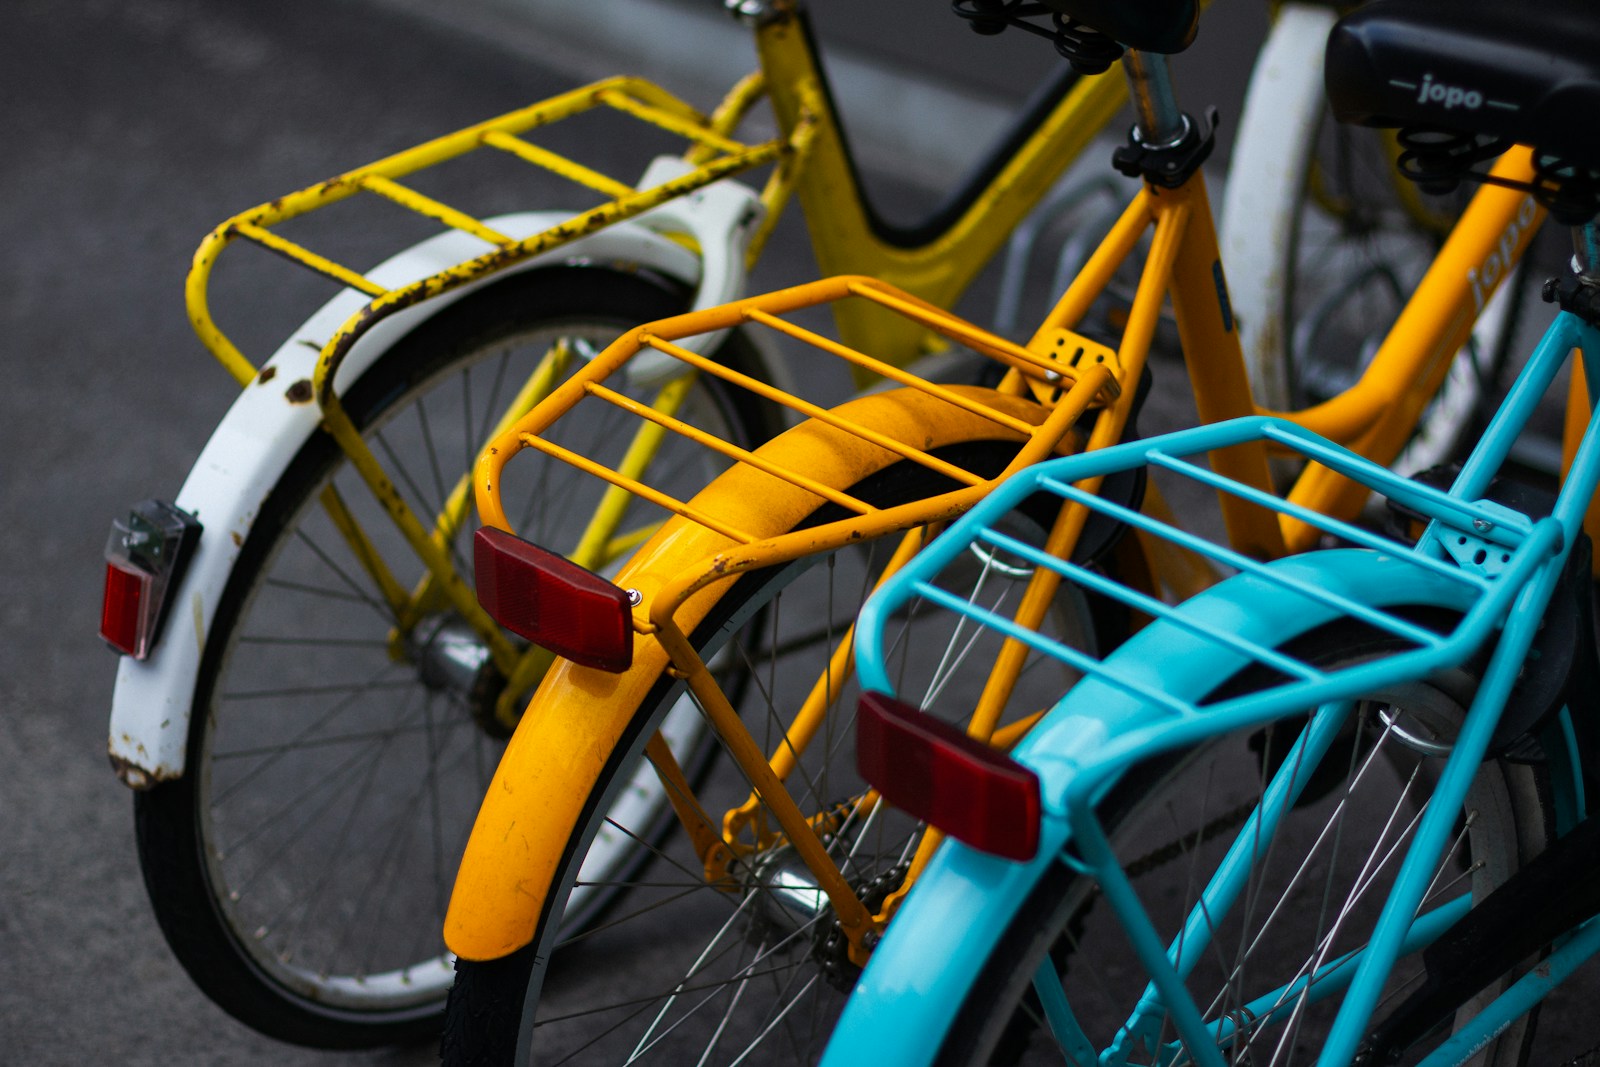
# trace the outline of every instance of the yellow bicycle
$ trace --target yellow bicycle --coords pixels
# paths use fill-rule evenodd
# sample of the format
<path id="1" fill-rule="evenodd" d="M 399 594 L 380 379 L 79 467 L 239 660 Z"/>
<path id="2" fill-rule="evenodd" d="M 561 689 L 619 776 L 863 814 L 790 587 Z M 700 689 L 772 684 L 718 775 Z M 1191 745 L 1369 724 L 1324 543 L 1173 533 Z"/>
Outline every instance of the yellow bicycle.
<path id="1" fill-rule="evenodd" d="M 1109 37 L 1138 46 L 1124 58 L 1139 121 L 1117 163 L 1143 177 L 1143 187 L 1025 346 L 987 332 L 880 281 L 845 276 L 639 327 L 598 356 L 486 450 L 477 471 L 480 594 L 510 626 L 562 655 L 536 691 L 487 792 L 455 886 L 445 938 L 460 959 L 445 1044 L 447 1061 L 462 1064 L 657 1057 L 666 1062 L 806 1062 L 819 1053 L 847 989 L 938 839 L 867 788 L 853 768 L 851 627 L 858 606 L 876 584 L 1006 474 L 1052 453 L 1104 447 L 1124 438 L 1136 415 L 1163 304 L 1170 299 L 1202 422 L 1255 412 L 1201 170 L 1213 129 L 1177 110 L 1163 54 L 1186 46 L 1198 13 L 1179 0 L 1142 28 L 1128 6 L 1063 1 L 1054 6 L 1106 25 Z M 1480 294 L 1472 279 L 1503 278 L 1540 220 L 1530 153 L 1513 150 L 1475 197 L 1359 380 L 1325 403 L 1286 416 L 1385 463 L 1396 457 L 1469 336 Z M 960 723 L 975 743 L 1013 744 L 1071 681 L 1021 643 L 914 615 L 885 644 L 902 692 L 937 693 L 963 661 L 992 664 L 973 693 L 941 704 L 975 710 Z M 593 476 L 635 502 L 648 540 L 610 580 L 516 538 L 504 503 L 558 462 Z M 943 578 L 953 603 L 973 599 L 1063 643 L 1104 652 L 1141 621 L 1086 594 L 1058 598 L 1059 577 L 998 553 L 981 553 Z M 753 452 L 695 422 L 632 403 L 609 383 L 636 361 L 667 358 L 809 419 Z M 694 351 L 693 337 L 760 327 L 889 378 L 898 386 L 831 409 L 721 367 Z M 995 362 L 999 386 L 953 388 L 921 380 L 804 325 L 813 309 L 844 304 L 890 310 Z M 1185 595 L 1209 577 L 1073 507 L 1021 508 L 1015 537 L 1106 570 L 1153 594 Z M 691 497 L 563 446 L 559 429 L 609 410 L 632 413 L 641 429 L 674 436 L 727 469 Z M 1316 529 L 1238 496 L 1222 496 L 1219 519 L 1235 551 L 1266 559 L 1315 545 Z M 1124 332 L 1109 342 L 1083 333 L 1079 323 L 1149 235 Z M 1363 507 L 1366 489 L 1312 464 L 1288 493 L 1293 504 L 1349 520 Z M 1267 451 L 1259 441 L 1208 456 L 1218 479 L 1272 493 Z M 1165 505 L 1155 486 L 1090 480 L 1082 488 L 1156 511 Z M 704 777 L 698 722 L 709 721 L 729 758 L 727 772 Z M 1091 49 L 1110 42 L 1079 27 Z"/>
<path id="2" fill-rule="evenodd" d="M 830 270 L 873 271 L 939 303 L 951 301 L 1122 103 L 1120 82 L 1065 74 L 1046 87 L 947 210 L 919 229 L 885 225 L 865 200 L 799 4 L 739 4 L 756 40 L 762 66 L 707 115 L 641 78 L 612 78 L 465 129 L 258 206 L 221 223 L 198 248 L 186 295 L 196 332 L 243 388 L 173 502 L 147 501 L 117 520 L 111 536 L 103 633 L 121 653 L 109 746 L 117 774 L 134 789 L 140 856 L 152 902 L 170 946 L 200 987 L 229 1012 L 267 1034 L 298 1043 L 342 1047 L 402 1040 L 434 1030 L 453 970 L 438 933 L 459 852 L 509 731 L 550 657 L 500 628 L 473 599 L 467 473 L 480 448 L 631 324 L 734 299 L 788 202 L 802 203 L 816 259 Z M 209 283 L 220 259 L 255 245 L 325 277 L 341 291 L 264 360 L 245 356 L 212 314 Z M 776 407 L 707 379 L 686 384 L 638 363 L 618 389 L 751 448 L 783 428 Z M 533 489 L 536 535 L 600 571 L 614 570 L 637 543 L 612 536 L 623 516 L 571 479 L 556 473 Z M 567 442 L 691 491 L 716 471 L 672 443 L 634 442 L 614 418 L 567 430 Z M 444 231 L 369 268 L 334 257 L 340 210 L 395 210 L 400 234 L 419 216 Z M 520 168 L 535 210 L 483 218 L 447 197 L 451 167 L 467 156 Z M 929 334 L 866 308 L 839 324 L 844 335 L 903 364 L 925 353 Z M 765 380 L 788 380 L 780 354 L 737 331 L 703 342 L 718 364 Z M 582 147 L 623 143 L 633 155 L 608 173 Z M 766 110 L 777 133 L 748 139 L 747 119 Z"/>

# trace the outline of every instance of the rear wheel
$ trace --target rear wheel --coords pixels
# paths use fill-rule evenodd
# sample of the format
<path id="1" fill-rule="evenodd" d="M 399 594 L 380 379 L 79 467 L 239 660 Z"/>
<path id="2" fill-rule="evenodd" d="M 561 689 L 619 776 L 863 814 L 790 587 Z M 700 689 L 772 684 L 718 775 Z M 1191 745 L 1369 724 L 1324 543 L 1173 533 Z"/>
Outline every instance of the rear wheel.
<path id="1" fill-rule="evenodd" d="M 598 925 L 575 933 L 563 922 L 561 897 L 587 880 L 575 867 L 593 835 L 615 825 L 607 814 L 615 789 L 640 762 L 640 746 L 675 699 L 675 687 L 665 679 L 640 709 L 588 804 L 588 825 L 574 838 L 534 943 L 509 958 L 485 963 L 459 961 L 443 1051 L 448 1064 L 631 1062 L 634 1057 L 662 1063 L 810 1063 L 818 1057 L 857 972 L 828 900 L 796 853 L 778 837 L 732 834 L 739 855 L 725 885 L 711 886 L 685 833 L 668 837 Z M 901 812 L 861 804 L 867 791 L 854 766 L 855 685 L 826 666 L 899 539 L 890 536 L 740 579 L 697 632 L 700 643 L 760 609 L 761 623 L 741 629 L 719 655 L 746 668 L 749 680 L 739 711 L 751 734 L 768 754 L 783 749 L 802 699 L 820 679 L 831 678 L 837 696 L 787 784 L 800 809 L 826 828 L 822 838 L 839 869 L 873 910 L 900 886 L 923 828 Z M 962 662 L 982 664 L 996 651 L 990 631 L 975 637 L 947 613 L 905 612 L 891 626 L 889 662 L 905 694 L 950 710 L 952 722 L 970 716 L 977 692 L 953 692 Z M 1001 558 L 972 556 L 940 580 L 959 595 L 1014 608 L 1028 574 Z M 921 467 L 899 463 L 848 492 L 880 506 L 949 489 L 949 483 Z M 752 786 L 727 758 L 696 797 L 715 825 L 750 798 Z M 1093 647 L 1101 638 L 1083 600 L 1063 598 L 1043 627 L 1071 645 Z M 1042 667 L 1025 675 L 1012 707 L 1020 714 L 1052 704 L 1073 680 L 1067 670 Z M 1000 469 L 1014 445 L 962 444 L 959 466 Z M 756 803 L 749 825 L 777 830 L 772 814 Z"/>
<path id="2" fill-rule="evenodd" d="M 238 556 L 208 633 L 194 698 L 185 777 L 136 795 L 138 842 L 144 878 L 166 939 L 197 985 L 230 1013 L 273 1038 L 327 1048 L 370 1045 L 436 1034 L 453 972 L 441 935 L 443 914 L 462 847 L 503 745 L 493 706 L 506 681 L 489 660 L 486 645 L 441 596 L 422 603 L 419 618 L 400 618 L 326 506 L 336 494 L 406 594 L 418 588 L 424 570 L 330 437 L 319 434 L 302 449 L 265 501 Z M 521 275 L 464 298 L 398 341 L 349 389 L 342 402 L 394 484 L 425 526 L 431 526 L 469 470 L 478 449 L 540 362 L 563 357 L 575 367 L 631 325 L 682 311 L 685 294 L 647 275 L 596 268 L 562 268 Z M 530 539 L 569 552 L 597 502 L 562 465 L 550 462 L 514 518 Z M 690 390 L 685 412 L 752 448 L 775 429 L 768 413 L 706 381 Z M 470 586 L 472 518 L 469 507 L 446 542 L 457 571 Z M 665 449 L 655 459 L 662 481 L 706 479 L 706 472 Z M 592 421 L 572 433 L 608 444 L 590 455 L 620 454 L 628 441 L 611 426 Z M 762 373 L 749 346 L 735 334 L 718 355 L 748 373 Z M 683 751 L 705 733 L 696 718 L 679 717 Z M 663 383 L 633 380 L 626 390 L 648 401 Z M 627 862 L 631 849 L 597 863 Z"/>
<path id="3" fill-rule="evenodd" d="M 1196 749 L 1132 767 L 1097 810 L 1122 866 L 1164 944 L 1176 944 L 1182 930 L 1196 963 L 1185 985 L 1207 1022 L 1237 1028 L 1238 1037 L 1220 1042 L 1227 1064 L 1314 1064 L 1341 997 L 1300 980 L 1315 974 L 1325 982 L 1333 961 L 1364 946 L 1476 687 L 1476 679 L 1460 671 L 1386 690 L 1341 711 L 1331 706 L 1266 728 L 1219 737 Z M 1131 1062 L 1166 1062 L 1179 1048 L 1171 1020 L 1155 1009 L 1126 1031 L 1148 980 L 1094 881 L 1057 862 L 1031 892 L 979 974 L 957 1014 L 940 1063 L 1079 1063 L 1046 1023 L 1041 1001 L 1065 999 L 1096 1053 L 1114 1045 L 1147 1050 Z M 1446 917 L 1481 900 L 1542 848 L 1550 828 L 1539 772 L 1527 765 L 1492 760 L 1481 767 L 1420 913 Z M 1247 823 L 1272 775 L 1282 769 L 1308 784 L 1275 832 L 1247 840 Z M 1233 903 L 1197 904 L 1225 853 L 1243 839 L 1250 873 Z M 1494 1039 L 1474 1064 L 1523 1064 L 1534 1020 L 1526 1015 Z M 1400 958 L 1375 1018 L 1381 1021 L 1416 984 L 1423 964 L 1416 953 Z M 1367 640 L 1347 627 L 1333 627 L 1314 638 L 1323 651 L 1313 662 L 1347 661 Z M 1291 747 L 1318 720 L 1333 738 L 1323 755 L 1303 757 Z M 1397 1062 L 1413 1062 L 1439 1042 L 1434 1032 Z M 1030 980 L 1048 960 L 1051 989 Z M 1509 980 L 1503 977 L 1480 996 L 1485 999 Z"/>

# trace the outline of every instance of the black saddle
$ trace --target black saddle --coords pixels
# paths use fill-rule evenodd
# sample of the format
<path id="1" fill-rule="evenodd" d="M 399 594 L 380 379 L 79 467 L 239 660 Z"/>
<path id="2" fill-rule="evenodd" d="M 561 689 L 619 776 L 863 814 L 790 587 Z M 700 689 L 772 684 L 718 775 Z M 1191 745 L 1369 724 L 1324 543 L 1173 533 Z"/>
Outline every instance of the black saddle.
<path id="1" fill-rule="evenodd" d="M 1505 0 L 1375 0 L 1338 21 L 1326 47 L 1326 85 L 1334 116 L 1341 121 L 1372 126 L 1449 130 L 1525 145 L 1568 164 L 1591 169 L 1600 167 L 1600 137 L 1596 133 L 1596 116 L 1600 116 L 1600 7 L 1592 0 L 1541 0 L 1533 5 Z"/>
<path id="2" fill-rule="evenodd" d="M 1192 43 L 1196 31 L 1199 13 L 1197 0 L 1043 0 L 1045 6 L 1086 25 L 1126 47 L 1149 52 L 1169 54 L 1180 52 Z"/>

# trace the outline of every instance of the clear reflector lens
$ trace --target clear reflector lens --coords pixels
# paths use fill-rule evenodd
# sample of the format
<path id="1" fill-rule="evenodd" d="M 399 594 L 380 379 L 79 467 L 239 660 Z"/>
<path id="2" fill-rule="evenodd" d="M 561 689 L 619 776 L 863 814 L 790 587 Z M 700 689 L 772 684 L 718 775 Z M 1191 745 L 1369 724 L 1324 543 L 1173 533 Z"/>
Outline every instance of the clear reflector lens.
<path id="1" fill-rule="evenodd" d="M 867 691 L 860 698 L 857 725 L 857 758 L 859 772 L 891 803 L 974 848 L 1009 859 L 1029 860 L 1037 853 L 1040 821 L 1040 790 L 1037 776 L 997 749 L 977 741 L 959 729 L 886 695 Z"/>
<path id="2" fill-rule="evenodd" d="M 126 517 L 114 521 L 105 551 L 106 569 L 100 635 L 114 650 L 141 660 L 147 657 L 159 636 L 169 590 L 174 586 L 202 530 L 198 521 L 169 503 L 150 499 L 135 506 Z"/>
<path id="3" fill-rule="evenodd" d="M 477 531 L 474 548 L 478 600 L 494 619 L 508 630 L 579 664 L 613 672 L 625 671 L 632 663 L 633 638 L 629 594 L 606 580 L 554 553 L 502 531 L 484 526 Z"/>

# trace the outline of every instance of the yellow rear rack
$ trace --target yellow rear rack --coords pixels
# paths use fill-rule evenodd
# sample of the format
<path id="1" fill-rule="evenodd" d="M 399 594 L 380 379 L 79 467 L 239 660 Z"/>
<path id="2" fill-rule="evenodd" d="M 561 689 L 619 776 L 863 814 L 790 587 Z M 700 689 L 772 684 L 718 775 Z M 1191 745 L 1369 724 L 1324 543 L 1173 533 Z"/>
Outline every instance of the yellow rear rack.
<path id="1" fill-rule="evenodd" d="M 650 533 L 619 531 L 629 500 L 642 499 L 728 539 L 739 551 L 707 561 L 703 573 L 684 577 L 683 597 L 712 581 L 866 537 L 949 518 L 971 506 L 997 481 L 997 474 L 969 471 L 922 446 L 925 426 L 933 422 L 975 418 L 991 426 L 995 437 L 1017 441 L 1020 450 L 1011 468 L 1037 461 L 1056 451 L 1082 412 L 1121 396 L 1114 355 L 1068 363 L 1048 351 L 1034 352 L 957 318 L 883 282 L 844 275 L 637 327 L 589 362 L 512 427 L 492 440 L 480 457 L 473 477 L 479 510 L 485 524 L 511 531 L 500 495 L 504 467 L 517 452 L 531 448 L 609 483 L 606 498 L 572 559 L 598 571 Z M 877 454 L 876 467 L 891 457 L 916 463 L 951 479 L 953 490 L 928 500 L 880 510 L 815 475 L 804 449 L 746 449 L 675 416 L 677 397 L 697 375 L 707 375 L 822 426 L 829 457 L 851 451 Z M 916 420 L 889 430 L 852 418 L 849 408 L 835 409 L 756 380 L 684 346 L 685 338 L 735 328 L 763 328 L 810 347 L 813 361 L 803 378 L 816 382 L 814 356 L 830 356 L 880 376 L 916 394 Z M 1013 371 L 1003 391 L 936 384 L 819 334 L 795 321 L 796 314 L 843 300 L 862 300 L 907 318 Z M 707 508 L 650 483 L 647 458 L 656 455 L 662 435 L 671 433 L 709 450 L 729 464 L 765 475 L 774 494 L 803 493 L 808 511 L 825 502 L 842 508 L 847 518 L 775 538 L 751 532 L 723 508 Z M 622 461 L 608 464 L 553 442 L 547 435 L 562 418 L 583 419 L 586 404 L 617 406 L 639 419 L 635 438 Z M 676 362 L 677 370 L 651 365 L 650 379 L 665 382 L 653 405 L 631 399 L 606 383 L 639 358 Z M 1055 401 L 1044 408 L 1023 398 L 1041 392 Z"/>
<path id="2" fill-rule="evenodd" d="M 745 829 L 769 842 L 780 832 L 814 871 L 854 944 L 881 925 L 829 859 L 814 819 L 803 812 L 782 785 L 826 716 L 838 682 L 850 673 L 851 630 L 846 628 L 771 757 L 751 735 L 687 635 L 704 615 L 716 582 L 905 530 L 886 567 L 890 574 L 922 546 L 932 525 L 957 516 L 983 499 L 1001 479 L 1056 452 L 1081 447 L 1088 433 L 1074 434 L 1077 420 L 1097 405 L 1101 416 L 1125 417 L 1127 401 L 1115 352 L 1061 329 L 1023 348 L 877 280 L 845 275 L 637 327 L 594 358 L 481 452 L 473 474 L 476 501 L 484 523 L 512 533 L 501 490 L 507 462 L 524 449 L 572 465 L 607 484 L 574 560 L 592 570 L 607 569 L 630 595 L 634 632 L 651 635 L 659 648 L 630 670 L 646 674 L 666 668 L 684 679 L 753 788 L 750 800 L 726 814 L 720 829 L 689 801 L 678 811 L 705 865 L 708 884 L 722 884 Z M 819 306 L 855 300 L 904 318 L 997 363 L 1005 372 L 997 388 L 936 384 L 812 331 L 801 323 Z M 698 353 L 685 339 L 732 329 L 770 331 L 809 348 L 791 360 L 801 382 L 818 382 L 818 358 L 832 357 L 898 385 L 833 407 L 764 384 Z M 712 379 L 806 419 L 753 452 L 679 417 L 678 397 L 690 383 Z M 948 478 L 950 488 L 880 508 L 851 493 L 852 487 L 902 461 L 918 465 Z M 657 457 L 665 433 L 709 451 L 718 474 L 708 485 L 698 480 L 687 500 L 655 475 L 666 463 L 635 463 L 641 457 Z M 595 405 L 626 411 L 639 421 L 632 439 L 596 442 L 589 452 L 624 456 L 613 465 L 556 442 L 556 430 L 601 424 L 585 414 Z M 641 498 L 676 518 L 621 533 L 625 512 Z M 1045 548 L 1068 553 L 1081 528 L 1070 515 L 1055 523 Z M 658 743 L 651 757 L 665 780 L 693 798 L 665 745 Z M 1005 468 L 964 451 L 942 452 L 943 446 L 1002 442 Z M 614 378 L 654 382 L 655 400 L 641 404 L 607 382 Z M 531 661 L 508 681 L 506 693 L 527 691 L 547 665 Z M 536 471 L 529 496 L 536 507 L 570 508 L 570 500 L 539 499 Z M 547 689 L 573 680 L 558 673 L 544 678 Z M 1019 612 L 1049 597 L 1030 591 Z M 631 548 L 637 553 L 615 573 L 608 570 Z M 763 806 L 773 812 L 778 827 L 765 825 Z M 831 504 L 843 518 L 815 514 Z M 631 715 L 634 706 L 624 698 L 615 707 Z"/>
<path id="3" fill-rule="evenodd" d="M 549 99 L 425 143 L 242 212 L 218 225 L 200 244 L 188 277 L 186 295 L 191 323 L 205 345 L 242 386 L 251 383 L 258 369 L 216 325 L 208 303 L 208 288 L 215 263 L 223 249 L 242 238 L 371 298 L 325 344 L 313 379 L 318 403 L 329 408 L 334 375 L 342 358 L 363 333 L 391 313 L 466 284 L 731 175 L 776 162 L 808 142 L 808 127 L 799 127 L 793 137 L 745 145 L 730 135 L 764 90 L 760 75 L 746 77 L 710 118 L 651 82 L 631 77 L 615 77 Z M 485 253 L 399 288 L 386 288 L 364 273 L 276 233 L 272 228 L 360 193 L 368 193 L 486 243 Z M 513 239 L 469 213 L 401 183 L 403 178 L 486 147 L 567 180 L 604 201 L 532 236 Z M 527 133 L 601 107 L 686 141 L 685 160 L 694 169 L 659 184 L 640 189 L 526 139 Z"/>
<path id="4" fill-rule="evenodd" d="M 519 654 L 482 610 L 446 553 L 447 533 L 465 517 L 467 500 L 465 476 L 430 529 L 409 507 L 342 407 L 333 385 L 339 365 L 360 337 L 390 315 L 478 280 L 727 177 L 771 164 L 762 196 L 772 221 L 813 138 L 814 123 L 806 117 L 786 136 L 748 145 L 731 136 L 766 89 L 760 73 L 742 79 L 709 117 L 649 81 L 627 76 L 604 80 L 438 138 L 245 211 L 221 223 L 201 242 L 186 282 L 186 297 L 191 323 L 205 345 L 243 387 L 257 379 L 259 370 L 215 323 L 207 297 L 213 270 L 222 250 L 242 239 L 368 298 L 322 345 L 305 399 L 316 399 L 322 422 L 429 573 L 415 593 L 403 589 L 330 489 L 323 503 L 402 622 L 393 639 L 416 617 L 416 607 L 442 595 L 482 635 L 503 669 L 509 671 Z M 365 193 L 482 242 L 484 251 L 428 276 L 394 288 L 283 235 L 277 227 L 359 194 Z M 421 171 L 483 149 L 568 181 L 593 205 L 529 237 L 512 237 L 456 206 L 420 191 L 410 179 Z M 641 188 L 605 174 L 532 141 L 527 135 L 587 112 L 622 117 L 630 129 L 668 144 L 681 143 L 684 169 L 669 179 Z M 552 383 L 549 373 L 529 384 L 530 398 Z M 751 237 L 751 252 L 758 250 L 768 231 L 766 224 Z M 550 353 L 543 365 L 559 365 L 559 353 Z"/>

